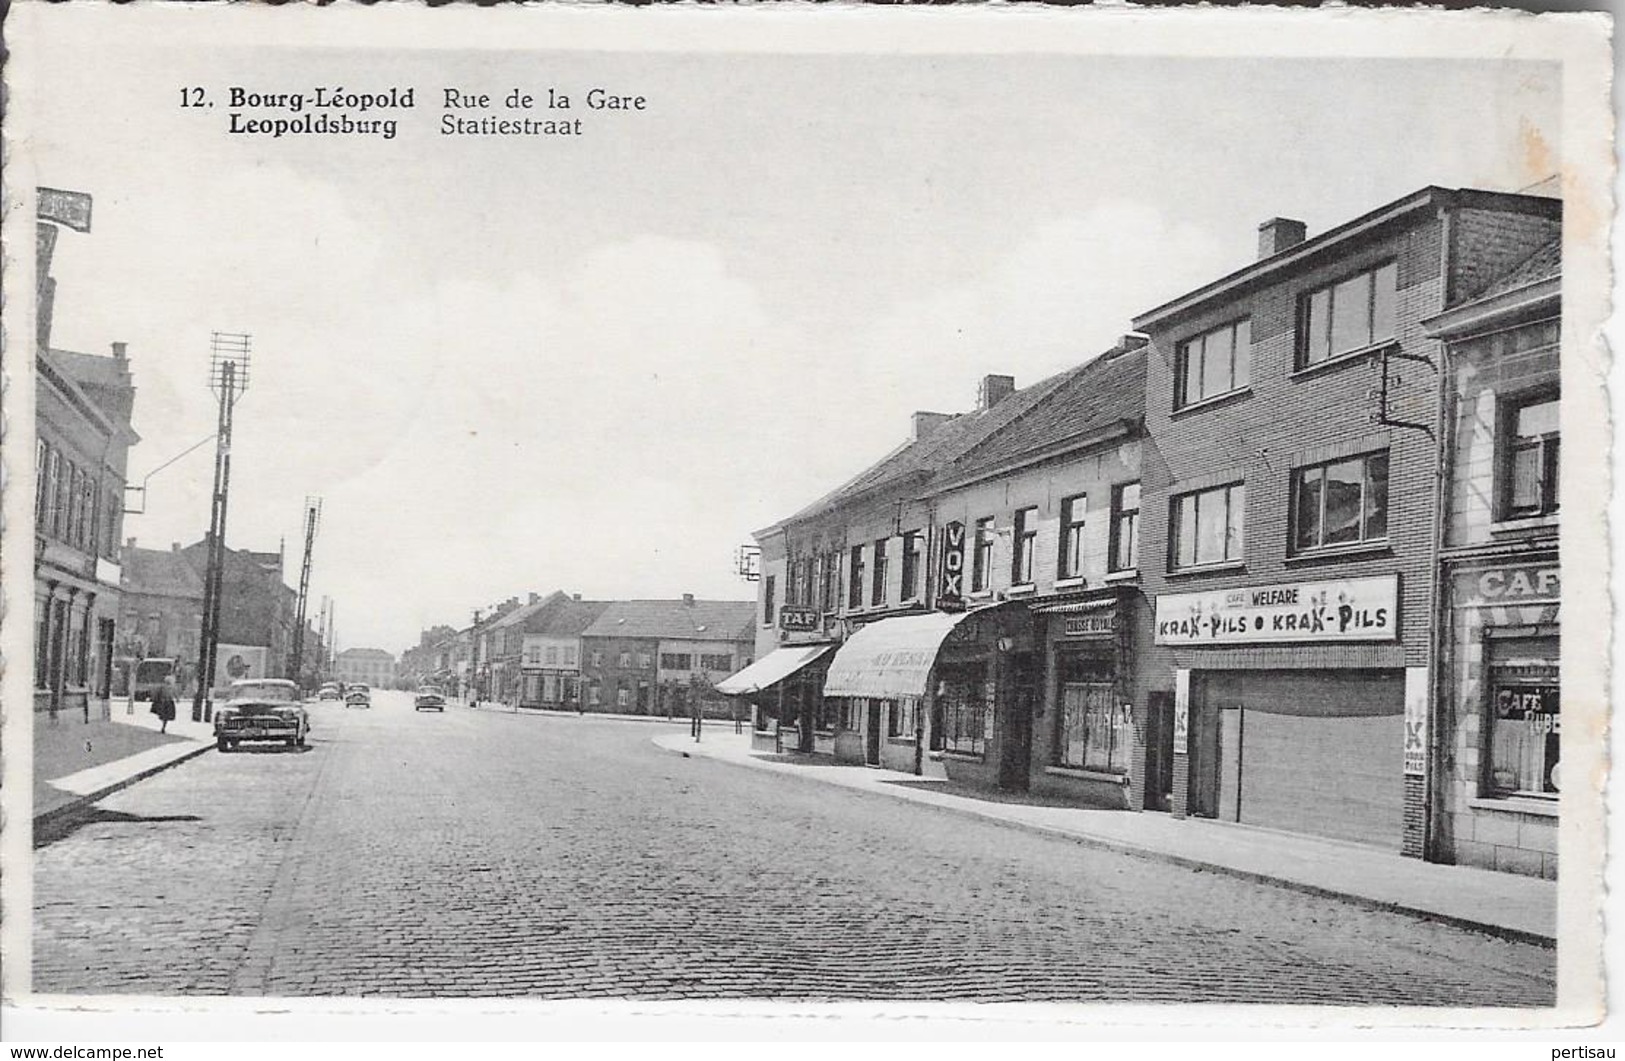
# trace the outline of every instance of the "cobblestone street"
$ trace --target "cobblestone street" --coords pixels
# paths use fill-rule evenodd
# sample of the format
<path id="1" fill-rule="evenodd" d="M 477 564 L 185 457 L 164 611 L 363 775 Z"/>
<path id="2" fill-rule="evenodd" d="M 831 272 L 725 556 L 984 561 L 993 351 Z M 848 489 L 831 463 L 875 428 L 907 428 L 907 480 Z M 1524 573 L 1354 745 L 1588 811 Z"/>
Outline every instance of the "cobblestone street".
<path id="1" fill-rule="evenodd" d="M 314 703 L 310 749 L 205 755 L 106 799 L 82 824 L 35 852 L 34 990 L 55 993 L 970 1000 L 1305 1002 L 1471 1006 L 1552 1004 L 1555 952 L 1250 882 L 1115 854 L 923 807 L 659 750 L 649 740 L 669 727 L 588 718 L 523 716 L 452 705 L 445 714 L 414 714 L 407 693 L 379 693 L 370 712 Z"/>

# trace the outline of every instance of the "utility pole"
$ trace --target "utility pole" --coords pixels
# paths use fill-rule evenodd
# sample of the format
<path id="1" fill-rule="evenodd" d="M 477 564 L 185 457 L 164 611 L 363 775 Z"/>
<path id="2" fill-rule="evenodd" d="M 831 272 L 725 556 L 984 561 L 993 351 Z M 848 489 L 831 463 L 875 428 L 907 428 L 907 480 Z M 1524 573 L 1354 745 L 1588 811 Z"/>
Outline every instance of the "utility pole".
<path id="1" fill-rule="evenodd" d="M 204 607 L 199 645 L 200 657 L 192 715 L 194 723 L 212 720 L 212 698 L 218 642 L 225 547 L 224 543 L 229 490 L 231 436 L 235 403 L 248 386 L 251 338 L 248 334 L 215 332 L 211 334 L 210 387 L 216 394 L 219 403 L 215 469 L 205 582 Z"/>
<path id="2" fill-rule="evenodd" d="M 303 559 L 298 592 L 292 657 L 292 679 L 303 688 L 302 673 L 303 647 L 313 546 L 321 512 L 321 498 L 307 496 L 305 504 L 305 537 Z"/>

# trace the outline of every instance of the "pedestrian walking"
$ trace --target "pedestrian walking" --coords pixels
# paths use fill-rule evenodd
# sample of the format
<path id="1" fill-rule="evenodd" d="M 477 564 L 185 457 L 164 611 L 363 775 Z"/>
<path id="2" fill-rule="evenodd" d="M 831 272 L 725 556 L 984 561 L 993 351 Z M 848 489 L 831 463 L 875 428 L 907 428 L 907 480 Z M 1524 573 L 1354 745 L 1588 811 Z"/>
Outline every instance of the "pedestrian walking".
<path id="1" fill-rule="evenodd" d="M 689 698 L 691 726 L 691 735 L 696 742 L 701 741 L 701 736 L 703 713 L 703 704 L 700 697 L 691 691 Z"/>
<path id="2" fill-rule="evenodd" d="M 173 676 L 166 676 L 163 683 L 154 693 L 150 711 L 160 719 L 160 733 L 167 733 L 167 724 L 176 717 L 176 703 L 173 692 Z"/>

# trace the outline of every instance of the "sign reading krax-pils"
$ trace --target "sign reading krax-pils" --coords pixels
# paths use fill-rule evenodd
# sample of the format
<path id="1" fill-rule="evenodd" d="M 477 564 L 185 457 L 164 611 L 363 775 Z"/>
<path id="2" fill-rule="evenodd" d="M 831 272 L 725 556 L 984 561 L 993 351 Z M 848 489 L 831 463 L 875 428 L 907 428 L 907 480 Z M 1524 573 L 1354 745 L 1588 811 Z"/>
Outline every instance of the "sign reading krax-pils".
<path id="1" fill-rule="evenodd" d="M 1398 576 L 1283 584 L 1183 594 L 1161 594 L 1156 601 L 1156 643 L 1166 645 L 1240 644 L 1318 641 L 1387 641 L 1396 639 L 1398 616 Z"/>

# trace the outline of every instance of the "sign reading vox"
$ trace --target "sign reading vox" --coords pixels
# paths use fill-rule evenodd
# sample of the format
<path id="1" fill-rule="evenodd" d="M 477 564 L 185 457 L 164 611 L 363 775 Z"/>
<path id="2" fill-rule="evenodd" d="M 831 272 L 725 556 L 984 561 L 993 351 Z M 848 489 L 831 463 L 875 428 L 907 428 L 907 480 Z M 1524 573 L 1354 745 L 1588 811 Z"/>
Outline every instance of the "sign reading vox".
<path id="1" fill-rule="evenodd" d="M 1236 644 L 1318 641 L 1389 641 L 1397 638 L 1398 605 L 1398 576 L 1296 583 L 1157 596 L 1155 643 L 1166 645 Z"/>
<path id="2" fill-rule="evenodd" d="M 951 521 L 945 525 L 944 531 L 941 573 L 937 598 L 937 608 L 946 611 L 958 611 L 964 608 L 964 561 L 965 527 L 962 521 Z"/>

